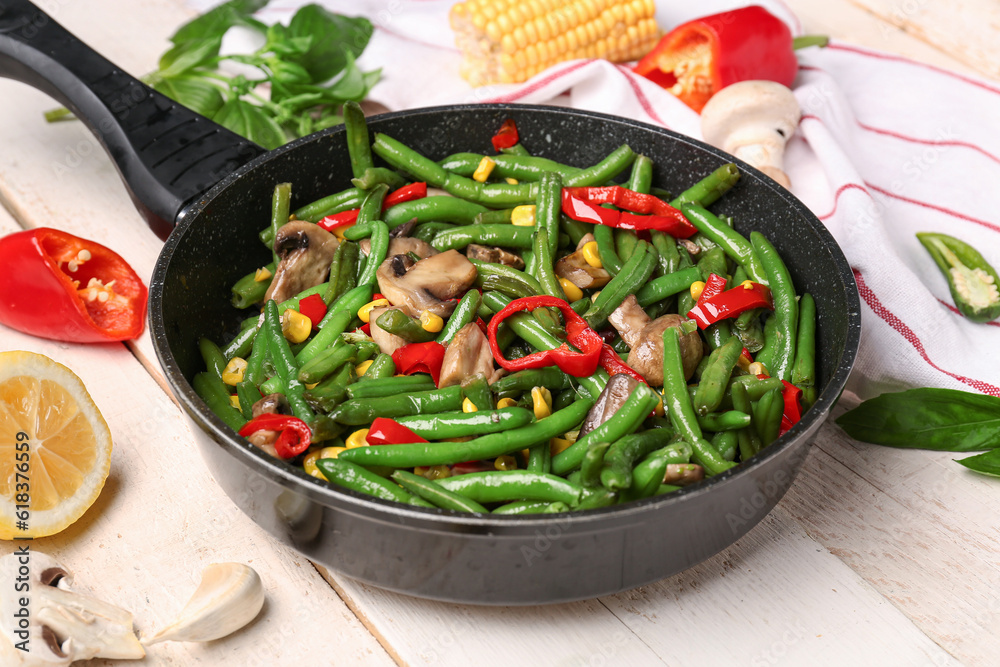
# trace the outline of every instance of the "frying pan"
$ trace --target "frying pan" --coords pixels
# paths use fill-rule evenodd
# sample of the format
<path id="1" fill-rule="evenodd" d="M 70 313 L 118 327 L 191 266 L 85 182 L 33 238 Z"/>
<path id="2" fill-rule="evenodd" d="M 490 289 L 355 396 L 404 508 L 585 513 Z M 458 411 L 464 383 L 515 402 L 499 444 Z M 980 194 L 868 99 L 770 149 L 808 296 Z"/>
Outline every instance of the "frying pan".
<path id="1" fill-rule="evenodd" d="M 738 231 L 759 230 L 772 240 L 786 261 L 799 291 L 814 295 L 818 312 L 818 401 L 797 425 L 750 461 L 702 483 L 669 494 L 621 506 L 578 513 L 518 517 L 470 515 L 405 506 L 356 494 L 317 480 L 247 444 L 209 411 L 189 384 L 202 365 L 197 339 L 229 340 L 246 314 L 230 306 L 230 286 L 241 276 L 267 262 L 271 253 L 257 240 L 257 232 L 268 224 L 271 192 L 277 182 L 292 182 L 295 207 L 348 187 L 351 176 L 343 127 L 331 128 L 268 152 L 170 101 L 113 66 L 27 1 L 6 0 L 0 13 L 0 74 L 34 85 L 66 105 L 93 130 L 114 161 L 140 213 L 166 241 L 151 279 L 149 309 L 152 340 L 167 380 L 189 419 L 205 462 L 228 496 L 259 525 L 309 558 L 340 573 L 380 587 L 422 597 L 477 604 L 539 604 L 590 598 L 643 585 L 693 566 L 740 539 L 770 511 L 794 480 L 815 434 L 845 385 L 860 341 L 860 310 L 857 288 L 845 257 L 823 225 L 790 193 L 753 168 L 740 163 L 743 179 L 713 208 L 734 218 Z M 489 135 L 507 117 L 515 118 L 523 143 L 538 154 L 579 166 L 591 165 L 624 142 L 655 160 L 657 186 L 678 192 L 733 157 L 704 144 L 657 127 L 625 119 L 563 108 L 513 105 L 467 105 L 402 111 L 369 118 L 370 131 L 387 133 L 436 160 L 457 151 L 490 152 Z"/>

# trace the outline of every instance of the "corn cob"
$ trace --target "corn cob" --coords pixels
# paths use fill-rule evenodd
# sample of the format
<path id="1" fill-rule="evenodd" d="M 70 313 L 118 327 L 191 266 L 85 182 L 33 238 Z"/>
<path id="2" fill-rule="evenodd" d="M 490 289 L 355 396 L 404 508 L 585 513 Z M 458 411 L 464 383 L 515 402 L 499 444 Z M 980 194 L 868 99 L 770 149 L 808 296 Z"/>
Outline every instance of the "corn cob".
<path id="1" fill-rule="evenodd" d="M 599 58 L 620 62 L 638 59 L 652 49 L 660 35 L 654 17 L 654 0 L 489 0 L 466 0 L 453 6 L 450 13 L 450 24 L 456 35 L 456 44 L 464 55 L 460 73 L 472 86 L 522 82 L 558 62 L 581 58 Z"/>

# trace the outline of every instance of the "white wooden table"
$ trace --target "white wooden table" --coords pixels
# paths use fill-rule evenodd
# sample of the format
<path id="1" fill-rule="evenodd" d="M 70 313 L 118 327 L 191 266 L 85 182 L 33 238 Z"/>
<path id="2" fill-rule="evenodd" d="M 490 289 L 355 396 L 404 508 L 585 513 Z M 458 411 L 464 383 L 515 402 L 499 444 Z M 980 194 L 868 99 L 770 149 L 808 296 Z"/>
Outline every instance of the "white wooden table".
<path id="1" fill-rule="evenodd" d="M 638 665 L 994 665 L 1000 663 L 1000 485 L 966 472 L 946 454 L 878 448 L 853 441 L 832 424 L 824 425 L 797 481 L 775 510 L 742 541 L 689 571 L 639 589 L 596 600 L 537 608 L 480 608 L 410 599 L 325 573 L 257 528 L 221 493 L 206 471 L 179 410 L 165 390 L 147 333 L 130 345 L 69 345 L 40 340 L 0 327 L 0 349 L 30 349 L 62 361 L 82 377 L 111 427 L 115 443 L 110 480 L 93 508 L 69 530 L 31 545 L 64 560 L 75 572 L 78 587 L 134 611 L 137 628 L 149 632 L 168 621 L 195 587 L 202 568 L 213 561 L 242 561 L 256 568 L 265 582 L 268 602 L 259 618 L 242 632 L 207 645 L 168 643 L 151 647 L 144 664 L 183 665 L 360 664 L 451 665 L 485 664 Z M 41 112 L 56 105 L 48 97 L 20 84 L 0 80 L 0 231 L 54 225 L 117 249 L 147 281 L 162 243 L 142 223 L 108 159 L 80 123 L 45 124 Z M 916 10 L 871 0 L 790 1 L 807 29 L 957 70 L 997 76 L 994 58 L 966 42 L 961 50 L 944 38 L 960 34 L 960 21 L 936 17 L 931 31 Z M 57 2 L 44 5 L 58 21 L 127 70 L 139 74 L 152 68 L 170 33 L 191 14 L 179 0 Z M 912 35 L 943 44 L 951 56 Z"/>

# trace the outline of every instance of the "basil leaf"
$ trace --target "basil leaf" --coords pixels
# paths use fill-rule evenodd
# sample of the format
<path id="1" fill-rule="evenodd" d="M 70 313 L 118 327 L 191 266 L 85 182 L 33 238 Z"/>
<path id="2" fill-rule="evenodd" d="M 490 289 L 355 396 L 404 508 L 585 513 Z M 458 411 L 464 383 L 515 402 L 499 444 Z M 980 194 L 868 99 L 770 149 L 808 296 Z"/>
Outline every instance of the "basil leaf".
<path id="1" fill-rule="evenodd" d="M 916 448 L 960 452 L 990 449 L 1000 446 L 1000 398 L 956 390 L 933 388 L 917 388 L 901 392 L 884 394 L 864 402 L 835 420 L 851 437 L 865 442 L 903 448 Z"/>
<path id="2" fill-rule="evenodd" d="M 956 459 L 956 461 L 974 471 L 984 474 L 1000 477 L 1000 447 L 985 453 L 962 459 Z"/>
<path id="3" fill-rule="evenodd" d="M 189 77 L 160 78 L 153 84 L 153 88 L 179 103 L 207 117 L 211 117 L 224 105 L 224 98 L 219 87 L 204 79 Z"/>
<path id="4" fill-rule="evenodd" d="M 207 39 L 221 39 L 227 30 L 236 25 L 243 25 L 260 30 L 261 24 L 257 21 L 252 19 L 250 15 L 262 8 L 266 5 L 268 0 L 231 0 L 210 10 L 181 26 L 170 39 L 175 44 L 192 41 L 199 41 Z"/>
<path id="5" fill-rule="evenodd" d="M 313 38 L 308 50 L 300 55 L 290 55 L 289 59 L 303 66 L 312 75 L 314 82 L 324 82 L 331 79 L 345 68 L 348 63 L 348 57 L 358 57 L 367 45 L 373 31 L 372 23 L 364 17 L 348 17 L 335 14 L 316 4 L 310 4 L 302 7 L 294 14 L 288 26 L 287 33 L 290 38 Z"/>
<path id="6" fill-rule="evenodd" d="M 201 40 L 190 40 L 177 43 L 162 55 L 159 62 L 159 74 L 164 77 L 172 77 L 180 75 L 186 71 L 205 64 L 217 57 L 221 46 L 222 36 L 212 38 L 208 38 Z"/>
<path id="7" fill-rule="evenodd" d="M 214 121 L 267 149 L 273 149 L 285 143 L 286 137 L 279 125 L 260 107 L 238 99 L 230 99 L 211 117 Z"/>

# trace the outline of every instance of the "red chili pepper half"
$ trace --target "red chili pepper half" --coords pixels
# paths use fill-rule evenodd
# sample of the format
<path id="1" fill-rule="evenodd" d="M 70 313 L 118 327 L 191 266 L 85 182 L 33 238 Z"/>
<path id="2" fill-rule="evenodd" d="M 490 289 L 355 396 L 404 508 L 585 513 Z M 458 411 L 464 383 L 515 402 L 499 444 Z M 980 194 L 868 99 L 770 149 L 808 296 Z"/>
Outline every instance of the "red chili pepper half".
<path id="1" fill-rule="evenodd" d="M 790 87 L 798 71 L 798 64 L 794 51 L 792 35 L 785 23 L 762 7 L 754 5 L 699 18 L 680 25 L 666 34 L 650 52 L 636 64 L 634 71 L 667 89 L 695 111 L 700 112 L 711 96 L 726 86 L 744 80 L 771 80 Z"/>
<path id="2" fill-rule="evenodd" d="M 0 261 L 5 275 L 0 284 L 0 323 L 35 336 L 76 343 L 120 341 L 138 337 L 143 330 L 147 303 L 147 289 L 140 278 L 122 257 L 103 245 L 52 228 L 39 228 L 10 234 L 0 239 Z"/>
<path id="3" fill-rule="evenodd" d="M 599 361 L 600 366 L 611 376 L 618 374 L 624 374 L 644 384 L 648 384 L 644 377 L 625 363 L 619 356 L 611 346 L 606 343 L 603 346 Z"/>
<path id="4" fill-rule="evenodd" d="M 418 443 L 427 443 L 427 440 L 417 435 L 405 426 L 389 418 L 378 417 L 373 422 L 365 439 L 369 445 L 384 445 Z"/>
<path id="5" fill-rule="evenodd" d="M 801 419 L 801 403 L 802 389 L 782 379 L 783 385 L 783 395 L 784 407 L 779 435 L 783 434 Z"/>
<path id="6" fill-rule="evenodd" d="M 315 328 L 327 313 L 328 308 L 322 297 L 318 294 L 313 294 L 300 300 L 299 305 L 299 312 L 310 319 L 314 328 Z"/>
<path id="7" fill-rule="evenodd" d="M 413 343 L 403 346 L 392 353 L 392 358 L 397 372 L 406 375 L 422 372 L 429 373 L 435 385 L 438 384 L 445 351 L 445 346 L 433 341 L 422 343 Z"/>
<path id="8" fill-rule="evenodd" d="M 388 195 L 384 200 L 382 206 L 382 212 L 397 204 L 426 197 L 427 193 L 427 182 L 416 182 L 401 187 Z M 316 223 L 326 231 L 332 231 L 337 228 L 353 225 L 357 219 L 361 208 L 356 208 L 327 216 Z"/>
<path id="9" fill-rule="evenodd" d="M 688 313 L 688 317 L 695 320 L 700 328 L 704 329 L 714 323 L 724 319 L 735 317 L 744 312 L 751 309 L 764 307 L 773 310 L 773 302 L 769 288 L 758 283 L 751 282 L 725 291 L 711 298 L 701 301 L 692 309 Z"/>
<path id="10" fill-rule="evenodd" d="M 538 368 L 555 365 L 568 374 L 578 377 L 591 376 L 596 370 L 604 344 L 600 335 L 590 327 L 580 316 L 575 313 L 566 301 L 551 296 L 537 296 L 517 299 L 513 301 L 492 317 L 486 330 L 492 353 L 498 364 L 510 371 Z M 505 319 L 519 312 L 526 311 L 530 312 L 539 307 L 556 307 L 563 313 L 568 342 L 581 351 L 572 351 L 566 343 L 553 350 L 538 351 L 514 360 L 509 360 L 504 357 L 497 342 L 497 332 L 500 325 Z"/>
<path id="11" fill-rule="evenodd" d="M 311 431 L 308 425 L 299 418 L 289 415 L 270 413 L 264 413 L 247 422 L 238 432 L 241 436 L 246 437 L 262 430 L 275 431 L 279 432 L 274 445 L 278 457 L 282 459 L 291 459 L 307 450 L 311 442 Z"/>
<path id="12" fill-rule="evenodd" d="M 637 193 L 620 186 L 563 188 L 561 206 L 562 212 L 574 220 L 632 230 L 658 230 L 679 238 L 688 238 L 698 231 L 685 217 L 682 212 L 655 196 Z M 625 210 L 621 211 L 602 207 L 607 202 Z"/>
<path id="13" fill-rule="evenodd" d="M 503 149 L 512 147 L 519 142 L 519 134 L 513 119 L 506 119 L 498 131 L 491 139 L 495 151 L 499 152 Z"/>
<path id="14" fill-rule="evenodd" d="M 697 302 L 699 304 L 720 294 L 725 290 L 728 281 L 723 277 L 713 273 L 709 277 L 703 290 Z"/>

